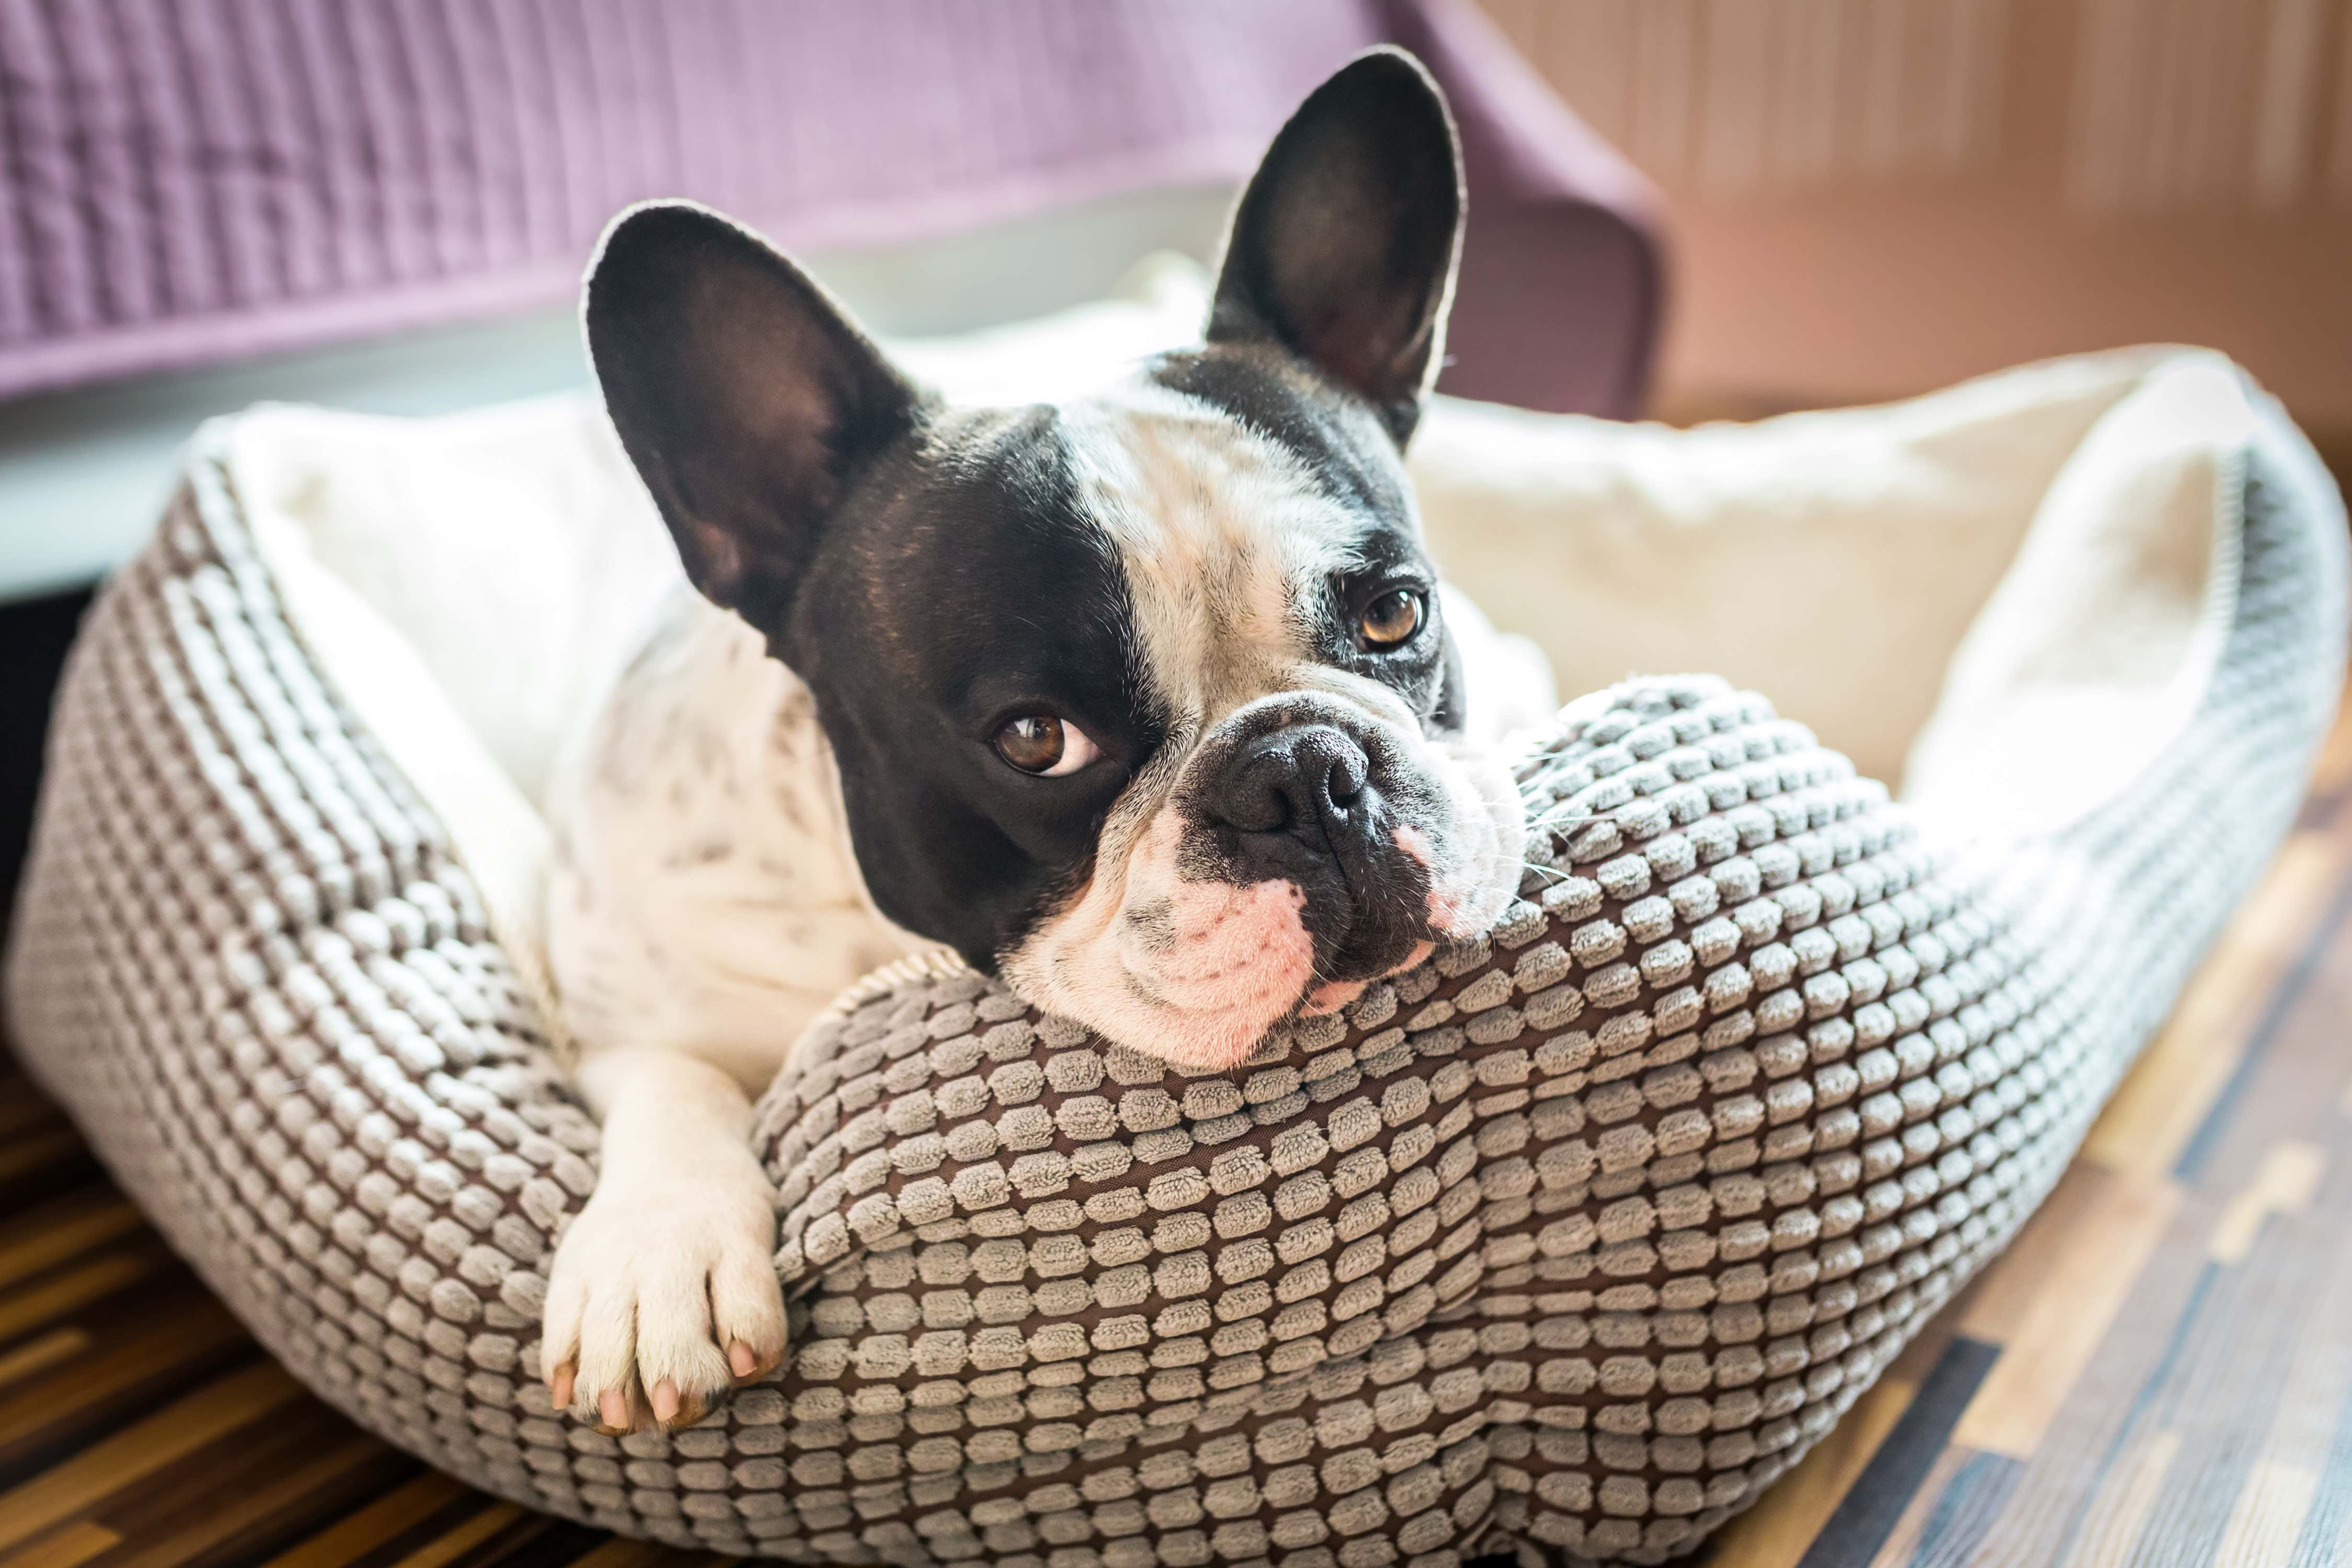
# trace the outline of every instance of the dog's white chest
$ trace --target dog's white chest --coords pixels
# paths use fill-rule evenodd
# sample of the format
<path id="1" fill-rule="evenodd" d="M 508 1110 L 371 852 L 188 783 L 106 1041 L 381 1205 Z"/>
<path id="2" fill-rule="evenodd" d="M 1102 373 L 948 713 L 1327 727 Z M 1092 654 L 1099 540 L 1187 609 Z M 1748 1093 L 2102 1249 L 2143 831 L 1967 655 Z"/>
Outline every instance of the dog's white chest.
<path id="1" fill-rule="evenodd" d="M 548 810 L 555 842 L 546 894 L 549 953 L 569 1029 L 583 1044 L 685 1051 L 715 1062 L 751 1088 L 763 1087 L 809 1020 L 856 977 L 928 945 L 887 922 L 872 906 L 848 841 L 835 765 L 806 690 L 741 621 L 682 591 L 667 604 L 589 727 L 568 747 L 551 784 Z"/>

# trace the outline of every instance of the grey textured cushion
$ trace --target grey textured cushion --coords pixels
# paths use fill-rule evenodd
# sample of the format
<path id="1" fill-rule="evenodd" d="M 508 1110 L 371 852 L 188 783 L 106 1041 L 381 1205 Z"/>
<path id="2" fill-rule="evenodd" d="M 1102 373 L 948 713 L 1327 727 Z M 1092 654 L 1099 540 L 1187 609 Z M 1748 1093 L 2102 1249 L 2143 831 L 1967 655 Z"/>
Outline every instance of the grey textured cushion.
<path id="1" fill-rule="evenodd" d="M 692 1431 L 613 1440 L 556 1417 L 530 1370 L 551 1241 L 593 1186 L 594 1134 L 544 1049 L 545 1032 L 442 831 L 292 633 L 212 447 L 199 446 L 158 539 L 104 594 L 72 660 L 10 976 L 10 1020 L 30 1066 L 75 1113 L 127 1189 L 271 1349 L 354 1419 L 505 1496 L 637 1534 L 803 1559 L 891 1563 L 1441 1564 L 1525 1542 L 1565 1557 L 1658 1562 L 1687 1549 L 1793 1462 L 2033 1207 L 2289 820 L 2336 694 L 2343 651 L 2342 521 L 2257 441 L 2226 504 L 2235 612 L 2194 719 L 2130 790 L 2060 835 L 1995 847 L 1931 831 L 1759 698 L 1705 679 L 1635 681 L 1574 704 L 1523 779 L 1542 823 L 1521 900 L 1496 931 L 1280 1038 L 1232 1074 L 1182 1074 L 1097 1042 L 971 976 L 913 979 L 842 1016 L 766 1098 L 758 1135 L 781 1189 L 796 1352 L 780 1375 Z"/>

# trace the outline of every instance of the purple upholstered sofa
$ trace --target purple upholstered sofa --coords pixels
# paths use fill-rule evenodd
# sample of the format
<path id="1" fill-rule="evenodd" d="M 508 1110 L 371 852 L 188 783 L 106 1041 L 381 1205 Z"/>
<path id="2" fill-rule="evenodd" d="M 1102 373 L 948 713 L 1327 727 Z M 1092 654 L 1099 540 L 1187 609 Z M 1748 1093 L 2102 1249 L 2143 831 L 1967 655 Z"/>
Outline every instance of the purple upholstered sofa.
<path id="1" fill-rule="evenodd" d="M 1464 133 L 1473 202 L 1445 389 L 1541 409 L 1628 416 L 1641 403 L 1658 321 L 1661 268 L 1652 196 L 1639 177 L 1569 112 L 1467 0 L 0 0 L 0 896 L 13 882 L 37 776 L 50 687 L 92 578 L 137 546 L 173 474 L 175 449 L 201 419 L 267 397 L 419 414 L 577 384 L 585 375 L 565 306 L 600 225 L 628 200 L 684 193 L 736 213 L 803 254 L 880 331 L 943 330 L 984 324 L 936 298 L 961 287 L 1005 319 L 1062 305 L 1054 279 L 1102 289 L 1124 261 L 1174 236 L 1207 251 L 1224 200 L 1296 101 L 1341 58 L 1381 39 L 1417 50 L 1449 89 Z M 1046 218 L 1173 188 L 1193 193 L 1176 230 L 1114 211 L 1078 231 Z M 877 288 L 858 289 L 829 259 L 881 255 Z M 1097 251 L 1094 271 L 1068 264 L 1076 235 Z M 920 307 L 896 322 L 875 304 Z"/>
<path id="2" fill-rule="evenodd" d="M 194 0 L 5 0 L 0 25 L 0 397 L 208 364 L 546 305 L 571 294 L 591 240 L 618 206 L 646 195 L 690 194 L 738 214 L 795 248 L 839 248 L 937 237 L 1123 190 L 1236 183 L 1303 92 L 1349 53 L 1384 38 L 1419 51 L 1451 91 L 1464 130 L 1473 202 L 1448 388 L 1475 397 L 1624 416 L 1640 402 L 1657 318 L 1660 265 L 1643 183 L 1566 110 L 1465 0 L 288 0 L 271 6 Z"/>

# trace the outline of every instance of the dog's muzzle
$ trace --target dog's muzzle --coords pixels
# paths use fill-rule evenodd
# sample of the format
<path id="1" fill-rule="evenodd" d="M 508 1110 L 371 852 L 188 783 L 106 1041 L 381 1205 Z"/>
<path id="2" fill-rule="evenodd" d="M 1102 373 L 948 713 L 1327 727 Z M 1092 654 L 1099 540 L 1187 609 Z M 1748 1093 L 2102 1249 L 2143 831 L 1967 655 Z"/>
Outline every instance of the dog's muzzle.
<path id="1" fill-rule="evenodd" d="M 1192 766 L 1188 813 L 1193 824 L 1182 862 L 1186 875 L 1243 886 L 1286 880 L 1304 895 L 1300 917 L 1314 943 L 1316 973 L 1326 981 L 1356 981 L 1388 973 L 1407 961 L 1429 936 L 1432 871 L 1426 858 L 1428 818 L 1440 804 L 1439 792 L 1390 727 L 1335 703 L 1309 699 L 1253 707 L 1212 737 Z"/>

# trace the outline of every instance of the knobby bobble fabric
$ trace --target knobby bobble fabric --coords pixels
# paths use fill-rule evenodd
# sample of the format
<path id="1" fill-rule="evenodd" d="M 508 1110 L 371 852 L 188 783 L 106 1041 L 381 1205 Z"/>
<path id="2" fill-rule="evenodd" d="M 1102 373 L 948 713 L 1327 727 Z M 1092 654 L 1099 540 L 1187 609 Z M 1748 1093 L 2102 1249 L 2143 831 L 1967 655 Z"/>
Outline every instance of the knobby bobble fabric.
<path id="1" fill-rule="evenodd" d="M 1238 1071 L 1189 1074 L 1100 1041 L 972 975 L 916 976 L 830 1022 L 761 1105 L 756 1138 L 776 1182 L 794 1350 L 783 1370 L 696 1429 L 613 1440 L 552 1414 L 531 1369 L 551 1242 L 593 1186 L 596 1135 L 545 1048 L 546 1030 L 431 814 L 382 756 L 291 632 L 212 448 L 199 447 L 158 539 L 101 597 L 70 667 L 10 979 L 16 1038 L 128 1190 L 272 1351 L 355 1420 L 501 1496 L 641 1536 L 806 1561 L 1102 1568 L 1267 1562 L 1317 1568 L 1438 1567 L 1514 1548 L 1534 1561 L 1659 1563 L 1686 1552 L 1791 1465 L 2032 1211 L 2291 818 L 2341 666 L 2340 547 L 2250 453 L 2235 621 L 2193 725 L 2127 795 L 2056 837 L 1992 847 L 1914 820 L 1764 699 L 1706 678 L 1636 680 L 1576 702 L 1519 773 L 1537 826 L 1520 898 L 1494 932 L 1272 1039 Z"/>

